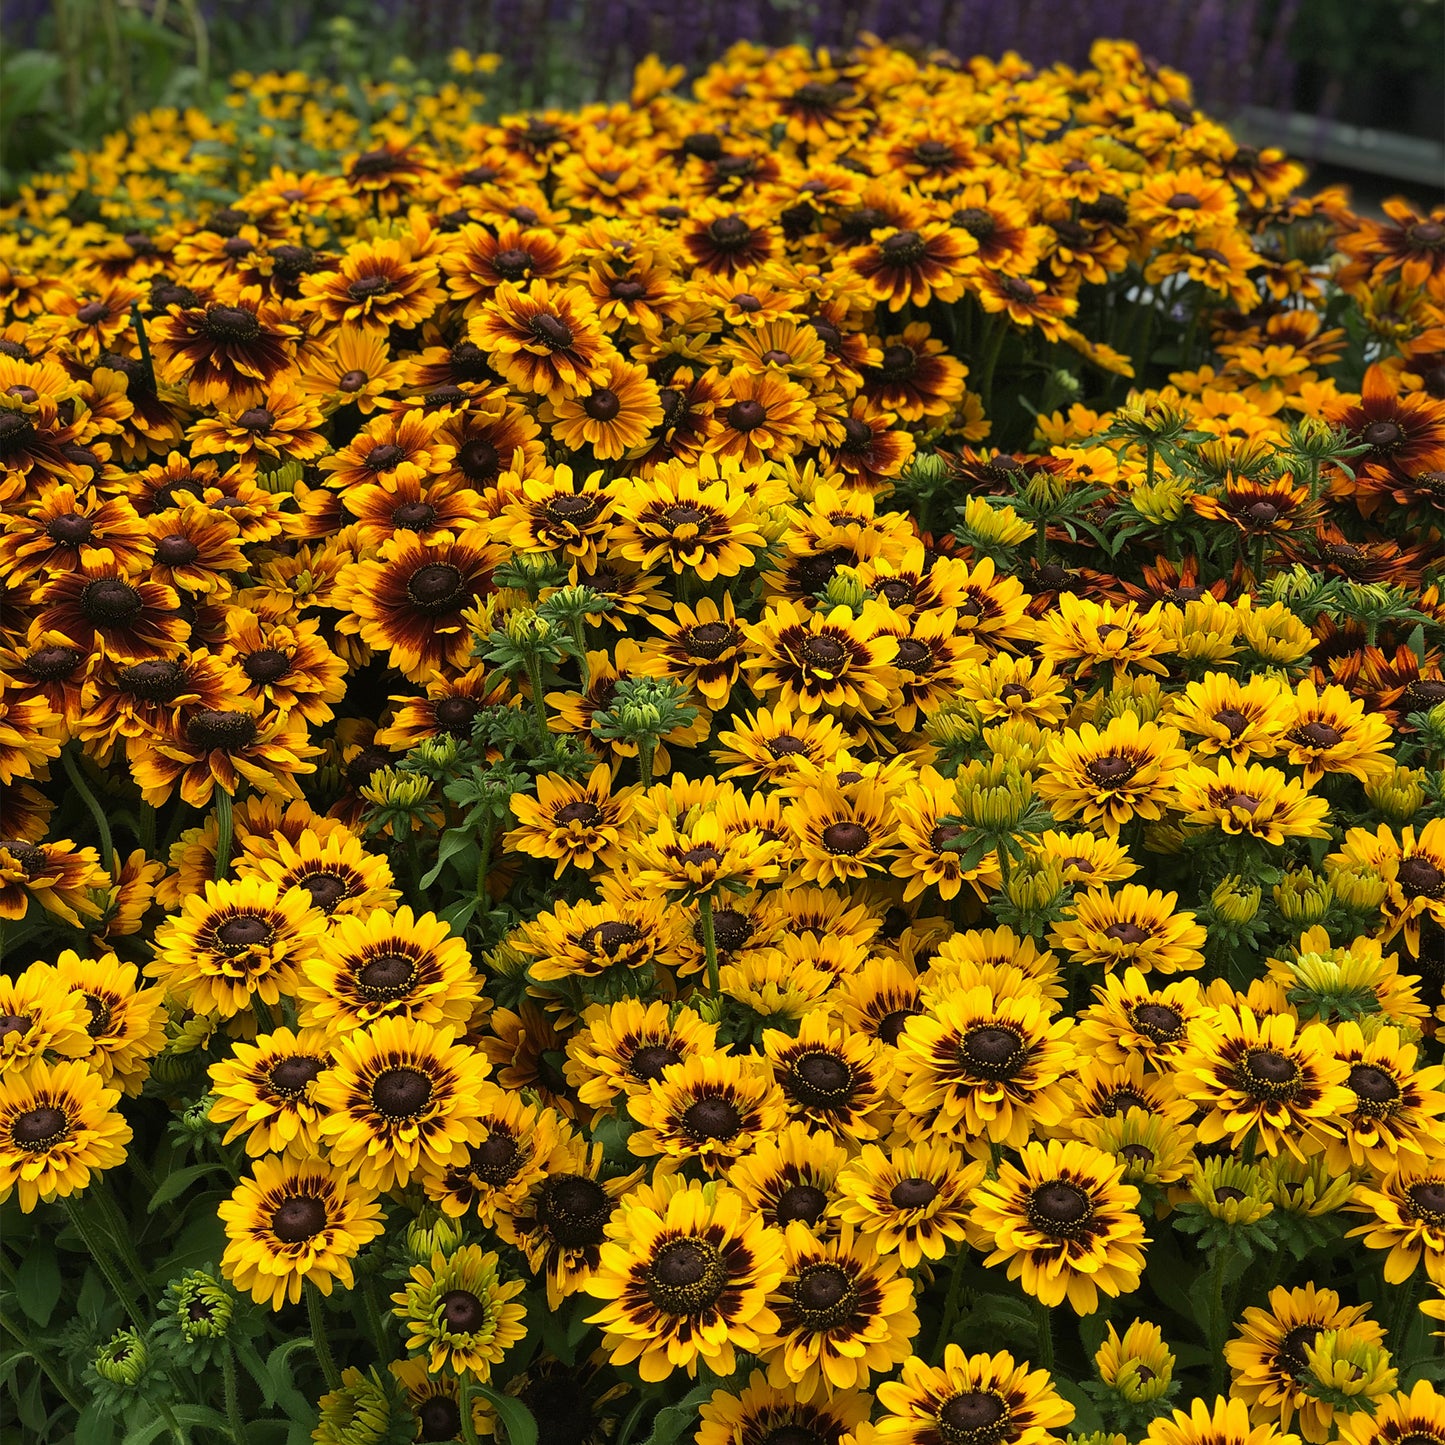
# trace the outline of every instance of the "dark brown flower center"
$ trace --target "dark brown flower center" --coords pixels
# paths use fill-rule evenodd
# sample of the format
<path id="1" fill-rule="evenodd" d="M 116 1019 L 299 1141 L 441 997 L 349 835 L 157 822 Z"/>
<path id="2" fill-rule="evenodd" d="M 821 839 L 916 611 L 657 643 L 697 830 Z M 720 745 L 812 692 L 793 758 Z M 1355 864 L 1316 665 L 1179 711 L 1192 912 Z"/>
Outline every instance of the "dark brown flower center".
<path id="1" fill-rule="evenodd" d="M 1009 1028 L 993 1025 L 980 1025 L 969 1029 L 964 1036 L 959 1050 L 960 1062 L 969 1070 L 989 1079 L 1000 1080 L 1012 1077 L 1024 1061 L 1027 1052 L 1020 1036 Z"/>
<path id="2" fill-rule="evenodd" d="M 267 945 L 274 940 L 276 930 L 268 918 L 255 914 L 238 914 L 221 923 L 215 930 L 215 939 L 222 949 L 239 952 L 248 949 Z"/>
<path id="3" fill-rule="evenodd" d="M 792 1063 L 786 1081 L 787 1091 L 799 1102 L 808 1107 L 819 1108 L 835 1108 L 847 1103 L 855 1088 L 855 1072 L 847 1061 L 833 1053 L 817 1052 L 803 1055 Z"/>
<path id="4" fill-rule="evenodd" d="M 585 525 L 596 517 L 600 509 L 600 501 L 596 496 L 582 494 L 564 493 L 548 501 L 546 508 L 550 517 L 578 526 Z"/>
<path id="5" fill-rule="evenodd" d="M 1245 1056 L 1244 1071 L 1248 1082 L 1255 1092 L 1262 1092 L 1271 1096 L 1290 1093 L 1300 1076 L 1300 1069 L 1296 1062 L 1286 1055 L 1271 1049 L 1254 1049 Z"/>
<path id="6" fill-rule="evenodd" d="M 889 1200 L 894 1207 L 904 1210 L 910 1210 L 923 1208 L 932 1203 L 939 1193 L 939 1188 L 933 1181 L 917 1177 L 910 1177 L 898 1180 L 889 1191 Z"/>
<path id="7" fill-rule="evenodd" d="M 1407 898 L 1423 897 L 1438 898 L 1445 892 L 1445 874 L 1428 858 L 1418 855 L 1401 860 L 1396 873 L 1396 882 Z"/>
<path id="8" fill-rule="evenodd" d="M 272 1065 L 267 1077 L 271 1090 L 285 1099 L 294 1099 L 300 1097 L 311 1082 L 323 1071 L 322 1061 L 311 1056 L 295 1055 L 278 1060 Z"/>
<path id="9" fill-rule="evenodd" d="M 445 1294 L 440 1303 L 440 1316 L 448 1331 L 454 1334 L 471 1334 L 481 1329 L 488 1323 L 489 1315 L 484 1302 L 474 1293 L 464 1290 L 454 1290 Z"/>
<path id="10" fill-rule="evenodd" d="M 643 937 L 641 929 L 633 923 L 620 921 L 607 921 L 586 930 L 579 941 L 584 949 L 595 955 L 600 955 L 610 960 L 627 947 L 640 941 Z"/>
<path id="11" fill-rule="evenodd" d="M 1029 281 L 1016 277 L 1004 277 L 999 282 L 1000 289 L 1012 300 L 1021 303 L 1032 303 L 1036 297 L 1034 291 Z"/>
<path id="12" fill-rule="evenodd" d="M 81 593 L 80 606 L 85 617 L 96 626 L 120 627 L 134 620 L 142 611 L 144 604 L 141 592 L 120 578 L 101 578 L 87 584 Z"/>
<path id="13" fill-rule="evenodd" d="M 678 1239 L 662 1245 L 646 1272 L 650 1298 L 659 1310 L 676 1315 L 700 1313 L 715 1303 L 727 1285 L 727 1271 L 720 1253 L 710 1242 L 700 1239 Z"/>
<path id="14" fill-rule="evenodd" d="M 688 528 L 692 529 L 696 534 L 705 535 L 711 531 L 713 519 L 712 514 L 700 508 L 687 504 L 677 504 L 668 507 L 658 515 L 658 520 L 671 531 L 677 531 Z"/>
<path id="15" fill-rule="evenodd" d="M 1131 1143 L 1123 1146 L 1118 1151 L 1121 1157 L 1131 1164 L 1146 1168 L 1153 1163 L 1155 1156 L 1154 1152 L 1146 1146 L 1136 1143 Z"/>
<path id="16" fill-rule="evenodd" d="M 208 750 L 235 751 L 245 749 L 256 737 L 256 722 L 249 714 L 223 710 L 203 710 L 188 718 L 185 725 L 187 738 L 192 745 Z"/>
<path id="17" fill-rule="evenodd" d="M 426 1399 L 416 1410 L 420 1428 L 419 1439 L 424 1442 L 452 1442 L 459 1436 L 461 1428 L 461 1413 L 459 1403 L 448 1395 L 436 1394 Z"/>
<path id="18" fill-rule="evenodd" d="M 46 529 L 48 536 L 54 541 L 63 546 L 76 547 L 90 540 L 94 529 L 94 524 L 92 518 L 76 513 L 65 513 L 52 518 Z"/>
<path id="19" fill-rule="evenodd" d="M 212 340 L 222 343 L 244 343 L 256 340 L 261 335 L 261 327 L 256 314 L 244 308 L 219 305 L 207 307 L 200 327 Z"/>
<path id="20" fill-rule="evenodd" d="M 837 1264 L 825 1263 L 807 1267 L 791 1290 L 795 1309 L 805 1325 L 815 1331 L 837 1328 L 852 1315 L 858 1304 L 858 1291 L 851 1276 Z"/>
<path id="21" fill-rule="evenodd" d="M 185 566 L 195 561 L 199 555 L 199 548 L 190 538 L 182 534 L 171 534 L 159 540 L 156 546 L 156 560 L 162 565 L 169 567 Z"/>
<path id="22" fill-rule="evenodd" d="M 1343 735 L 1338 729 L 1319 721 L 1311 721 L 1293 730 L 1290 735 L 1291 740 L 1315 748 L 1326 749 L 1336 746 L 1342 741 Z"/>
<path id="23" fill-rule="evenodd" d="M 615 391 L 608 388 L 599 388 L 581 401 L 583 409 L 589 417 L 598 422 L 607 422 L 613 420 L 621 411 L 621 402 Z"/>
<path id="24" fill-rule="evenodd" d="M 367 385 L 368 377 L 366 373 L 360 370 L 353 369 L 347 371 L 341 375 L 338 381 L 338 390 L 350 394 L 360 391 Z"/>
<path id="25" fill-rule="evenodd" d="M 554 822 L 565 825 L 578 824 L 585 828 L 593 828 L 603 821 L 603 812 L 596 803 L 587 799 L 580 799 L 564 805 L 554 811 Z"/>
<path id="26" fill-rule="evenodd" d="M 1135 1006 L 1132 1011 L 1132 1020 L 1136 1028 L 1156 1043 L 1170 1042 L 1182 1037 L 1184 1030 L 1183 1018 L 1173 1009 L 1160 1003 L 1146 1002 Z"/>
<path id="27" fill-rule="evenodd" d="M 828 1199 L 823 1191 L 811 1185 L 798 1183 L 790 1186 L 780 1194 L 774 1211 L 778 1225 L 784 1226 L 795 1220 L 811 1225 L 822 1219 L 827 1209 Z"/>
<path id="28" fill-rule="evenodd" d="M 1231 739 L 1237 739 L 1249 725 L 1249 718 L 1239 710 L 1230 707 L 1226 707 L 1218 710 L 1214 715 L 1214 720 L 1226 729 Z"/>
<path id="29" fill-rule="evenodd" d="M 377 1001 L 389 1001 L 404 996 L 415 983 L 417 976 L 416 959 L 401 953 L 384 953 L 371 956 L 354 976 L 359 992 L 369 999 Z"/>
<path id="30" fill-rule="evenodd" d="M 686 634 L 687 648 L 691 654 L 714 661 L 738 641 L 734 628 L 721 622 L 710 622 L 697 625 Z"/>
<path id="31" fill-rule="evenodd" d="M 1088 1220 L 1093 1208 L 1088 1196 L 1071 1182 L 1060 1179 L 1037 1186 L 1030 1194 L 1027 1211 L 1031 1223 L 1046 1233 L 1066 1232 Z"/>
<path id="32" fill-rule="evenodd" d="M 855 856 L 869 845 L 872 833 L 864 826 L 856 822 L 846 821 L 829 825 L 822 830 L 821 840 L 825 849 L 832 855 Z"/>
<path id="33" fill-rule="evenodd" d="M 44 870 L 46 863 L 46 855 L 40 847 L 20 840 L 0 840 L 0 848 L 9 853 L 17 866 L 21 868 L 28 877 L 34 877 Z M 29 1027 L 29 1016 L 12 1016 L 7 1016 L 12 1021 L 17 1017 L 23 1017 L 25 1029 Z M 5 1030 L 0 1028 L 0 1037 L 3 1037 Z"/>
<path id="34" fill-rule="evenodd" d="M 438 616 L 455 611 L 464 605 L 468 595 L 463 585 L 463 573 L 453 565 L 442 563 L 426 563 L 412 573 L 406 584 L 407 595 L 417 610 L 427 616 Z"/>
<path id="35" fill-rule="evenodd" d="M 99 1038 L 109 1029 L 113 1015 L 112 1003 L 97 995 L 86 992 L 83 996 L 88 1012 L 87 1033 L 90 1038 Z M 4 1020 L 0 1018 L 0 1038 L 5 1034 Z"/>
<path id="36" fill-rule="evenodd" d="M 987 1391 L 970 1391 L 953 1396 L 939 1408 L 937 1418 L 939 1433 L 946 1445 L 993 1445 L 1004 1437 L 1008 1420 L 1007 1406 L 997 1394 Z"/>
<path id="37" fill-rule="evenodd" d="M 1202 208 L 1203 202 L 1193 194 L 1186 192 L 1175 192 L 1166 203 L 1169 208 L 1177 210 L 1197 210 Z"/>
<path id="38" fill-rule="evenodd" d="M 328 1218 L 326 1208 L 321 1200 L 313 1196 L 292 1196 L 284 1199 L 271 1215 L 271 1231 L 282 1243 L 290 1245 L 304 1243 L 327 1228 Z"/>
<path id="39" fill-rule="evenodd" d="M 52 1148 L 64 1139 L 70 1128 L 68 1115 L 62 1110 L 53 1106 L 45 1105 L 19 1114 L 12 1120 L 11 1133 L 14 1143 L 27 1152 L 40 1153 Z"/>
<path id="40" fill-rule="evenodd" d="M 60 681 L 70 676 L 82 661 L 84 654 L 78 649 L 62 646 L 50 646 L 35 650 L 25 658 L 24 667 L 36 681 L 47 682 Z"/>
<path id="41" fill-rule="evenodd" d="M 1103 930 L 1104 936 L 1130 946 L 1136 946 L 1147 941 L 1151 935 L 1148 931 L 1131 921 L 1120 921 L 1110 925 Z"/>
<path id="42" fill-rule="evenodd" d="M 682 1056 L 670 1046 L 655 1043 L 642 1046 L 634 1051 L 628 1061 L 628 1072 L 636 1078 L 647 1081 L 660 1080 L 666 1068 L 681 1062 Z"/>
<path id="43" fill-rule="evenodd" d="M 713 918 L 715 943 L 719 950 L 728 953 L 741 949 L 754 934 L 754 924 L 747 914 L 733 908 L 715 908 Z"/>
<path id="44" fill-rule="evenodd" d="M 540 313 L 530 321 L 530 330 L 534 338 L 553 351 L 566 349 L 573 344 L 573 332 L 565 322 L 558 317 L 549 313 Z"/>
<path id="45" fill-rule="evenodd" d="M 605 1226 L 611 1214 L 611 1202 L 601 1184 L 583 1176 L 562 1174 L 551 1177 L 543 1188 L 537 1206 L 538 1216 L 558 1242 L 567 1248 L 579 1249 L 596 1246 L 602 1242 Z"/>
<path id="46" fill-rule="evenodd" d="M 698 1099 L 683 1112 L 681 1122 L 686 1132 L 699 1142 L 710 1140 L 724 1141 L 734 1138 L 742 1127 L 742 1117 L 736 1106 L 727 1099 L 713 1095 Z"/>
<path id="47" fill-rule="evenodd" d="M 274 415 L 269 409 L 262 407 L 248 409 L 241 413 L 237 420 L 238 427 L 254 434 L 268 431 L 273 425 L 275 421 Z"/>
<path id="48" fill-rule="evenodd" d="M 1445 1181 L 1432 1179 L 1412 1185 L 1406 1192 L 1415 1210 L 1421 1219 L 1438 1228 L 1445 1227 Z"/>
<path id="49" fill-rule="evenodd" d="M 802 661 L 810 667 L 825 670 L 835 670 L 847 659 L 847 649 L 838 639 L 825 635 L 817 635 L 806 638 L 799 651 Z"/>
<path id="50" fill-rule="evenodd" d="M 1386 1071 L 1371 1065 L 1360 1063 L 1351 1066 L 1347 1081 L 1350 1088 L 1365 1104 L 1386 1104 L 1398 1098 L 1400 1094 L 1398 1084 Z"/>
<path id="51" fill-rule="evenodd" d="M 735 431 L 748 432 L 760 426 L 765 422 L 767 415 L 764 406 L 755 399 L 743 399 L 733 403 L 727 410 L 727 422 Z"/>
<path id="52" fill-rule="evenodd" d="M 464 736 L 470 732 L 472 724 L 481 706 L 473 699 L 461 696 L 452 696 L 438 701 L 434 708 L 434 716 L 439 726 L 456 736 Z"/>
<path id="53" fill-rule="evenodd" d="M 433 1092 L 432 1080 L 418 1069 L 406 1067 L 394 1067 L 382 1071 L 373 1081 L 370 1092 L 371 1100 L 378 1113 L 391 1121 L 414 1117 L 430 1102 Z"/>
<path id="54" fill-rule="evenodd" d="M 1137 772 L 1137 765 L 1132 759 L 1119 755 L 1105 755 L 1089 761 L 1084 770 L 1087 777 L 1098 786 L 1106 788 L 1119 786 L 1128 781 Z"/>
<path id="55" fill-rule="evenodd" d="M 275 682 L 291 671 L 291 660 L 286 652 L 276 649 L 261 649 L 245 656 L 242 662 L 242 669 L 252 681 L 263 684 Z"/>
<path id="56" fill-rule="evenodd" d="M 1361 433 L 1361 439 L 1372 449 L 1378 451 L 1388 451 L 1398 448 L 1405 440 L 1405 432 L 1395 421 L 1383 420 L 1366 424 Z"/>
<path id="57" fill-rule="evenodd" d="M 886 1014 L 880 1019 L 877 1029 L 877 1035 L 880 1040 L 891 1046 L 896 1046 L 909 1020 L 917 1014 L 918 1009 L 897 1009 Z"/>
<path id="58" fill-rule="evenodd" d="M 730 215 L 714 220 L 707 228 L 707 233 L 715 247 L 723 251 L 736 251 L 746 246 L 751 238 L 751 228 L 741 216 Z"/>
<path id="59" fill-rule="evenodd" d="M 883 257 L 888 263 L 896 265 L 906 265 L 914 263 L 923 258 L 926 253 L 926 244 L 922 236 L 916 230 L 904 229 L 896 232 L 881 243 L 880 250 Z"/>
<path id="60" fill-rule="evenodd" d="M 646 285 L 631 278 L 622 278 L 613 282 L 609 288 L 610 294 L 613 298 L 629 302 L 635 301 L 643 297 L 646 293 Z"/>

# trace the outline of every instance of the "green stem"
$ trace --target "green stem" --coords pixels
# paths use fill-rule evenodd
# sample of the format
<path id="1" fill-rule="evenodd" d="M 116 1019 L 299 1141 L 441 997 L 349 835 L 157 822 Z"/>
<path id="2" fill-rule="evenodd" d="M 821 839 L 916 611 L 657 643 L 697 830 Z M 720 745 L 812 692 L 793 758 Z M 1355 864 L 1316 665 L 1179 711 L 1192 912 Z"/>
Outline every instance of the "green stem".
<path id="1" fill-rule="evenodd" d="M 216 789 L 216 813 L 218 832 L 214 876 L 218 882 L 224 879 L 229 867 L 233 836 L 233 800 L 231 795 L 223 790 Z"/>
<path id="2" fill-rule="evenodd" d="M 306 1301 L 312 1347 L 322 1371 L 328 1390 L 333 1392 L 341 1387 L 341 1379 L 325 1328 L 325 1322 L 322 1314 L 320 1293 L 316 1286 L 308 1280 L 304 1285 L 303 1291 Z"/>
<path id="3" fill-rule="evenodd" d="M 527 668 L 531 692 L 533 709 L 541 732 L 542 740 L 544 744 L 550 739 L 550 731 L 546 709 L 540 659 L 530 653 L 527 659 Z"/>
<path id="4" fill-rule="evenodd" d="M 983 401 L 985 415 L 991 419 L 993 414 L 993 385 L 994 377 L 1008 327 L 1007 311 L 996 313 L 990 321 L 984 344 L 985 349 L 979 387 L 979 393 Z"/>
<path id="5" fill-rule="evenodd" d="M 643 788 L 651 787 L 653 780 L 653 760 L 657 745 L 657 738 L 655 734 L 648 733 L 639 735 L 637 742 L 639 775 Z"/>
<path id="6" fill-rule="evenodd" d="M 1152 487 L 1155 476 L 1156 448 L 1152 438 L 1145 443 L 1146 457 L 1146 486 Z"/>
<path id="7" fill-rule="evenodd" d="M 121 1217 L 113 1200 L 106 1192 L 96 1191 L 91 1197 L 105 1223 L 105 1231 L 116 1248 L 122 1263 L 144 1296 L 148 1286 L 147 1276 L 134 1247 L 130 1228 Z"/>
<path id="8" fill-rule="evenodd" d="M 113 1293 L 137 1330 L 143 1332 L 146 1328 L 143 1311 L 128 1284 L 119 1273 L 100 1233 L 86 1215 L 84 1201 L 71 1196 L 63 1200 L 70 1220 Z"/>
<path id="9" fill-rule="evenodd" d="M 1216 1391 L 1223 1391 L 1227 1375 L 1224 1348 L 1228 1324 L 1224 1301 L 1224 1282 L 1226 1270 L 1232 1250 L 1226 1241 L 1214 1253 L 1210 1274 L 1209 1313 L 1207 1324 L 1211 1354 L 1211 1367 Z"/>
<path id="10" fill-rule="evenodd" d="M 720 992 L 719 973 L 715 935 L 712 898 L 710 894 L 704 894 L 699 899 L 699 907 L 702 929 L 707 981 L 710 995 L 716 1000 Z"/>
<path id="11" fill-rule="evenodd" d="M 166 1423 L 174 1440 L 180 1445 L 187 1445 L 188 1438 L 177 1420 L 169 1404 L 161 1399 L 156 1402 L 158 1412 Z"/>
<path id="12" fill-rule="evenodd" d="M 961 1292 L 967 1249 L 960 1246 L 955 1255 L 951 1269 L 947 1292 L 938 1330 L 929 1358 L 931 1362 L 937 1363 L 942 1357 L 957 1315 L 959 1296 Z"/>
<path id="13" fill-rule="evenodd" d="M 139 811 L 138 840 L 147 860 L 155 857 L 157 834 L 155 807 L 142 800 Z"/>
<path id="14" fill-rule="evenodd" d="M 1041 1301 L 1036 1299 L 1034 1304 L 1040 1356 L 1038 1363 L 1044 1370 L 1052 1371 L 1054 1363 L 1054 1346 L 1050 1308 Z"/>
<path id="15" fill-rule="evenodd" d="M 476 878 L 476 893 L 479 905 L 485 907 L 487 876 L 488 878 L 490 855 L 494 832 L 494 825 L 489 824 L 482 829 L 479 839 L 479 857 Z"/>
<path id="16" fill-rule="evenodd" d="M 1011 863 L 1007 847 L 1001 840 L 997 845 L 995 851 L 1001 874 L 1001 891 L 1007 898 L 1009 885 L 1011 880 Z"/>
<path id="17" fill-rule="evenodd" d="M 27 1337 L 25 1333 L 5 1316 L 0 1313 L 0 1327 L 14 1339 L 21 1350 L 32 1358 L 47 1377 L 58 1395 L 79 1415 L 85 1407 L 72 1392 L 56 1366 L 42 1354 L 39 1347 Z"/>
<path id="18" fill-rule="evenodd" d="M 462 1440 L 465 1445 L 479 1445 L 473 1414 L 474 1381 L 470 1371 L 464 1371 L 459 1375 L 460 1391 L 460 1409 Z"/>
<path id="19" fill-rule="evenodd" d="M 236 1365 L 233 1351 L 228 1344 L 222 1356 L 225 1407 L 228 1429 L 234 1445 L 246 1445 L 245 1425 L 240 1410 Z"/>
<path id="20" fill-rule="evenodd" d="M 132 302 L 131 311 L 132 321 L 136 331 L 140 353 L 140 359 L 145 369 L 150 391 L 155 391 L 156 381 L 149 340 L 139 302 Z"/>
<path id="21" fill-rule="evenodd" d="M 102 807 L 89 787 L 71 750 L 67 749 L 61 753 L 63 767 L 71 783 L 91 814 L 100 840 L 102 861 L 108 869 L 114 869 L 114 851 L 109 822 Z"/>
<path id="22" fill-rule="evenodd" d="M 361 1283 L 361 1293 L 364 1311 L 373 1346 L 376 1351 L 378 1362 L 383 1365 L 393 1357 L 393 1352 L 388 1346 L 386 1328 L 376 1295 L 375 1285 L 372 1279 L 364 1278 Z"/>
<path id="23" fill-rule="evenodd" d="M 581 689 L 584 696 L 590 687 L 590 665 L 588 661 L 584 622 L 581 617 L 574 617 L 572 621 L 572 634 L 577 650 L 576 654 L 581 682 Z"/>

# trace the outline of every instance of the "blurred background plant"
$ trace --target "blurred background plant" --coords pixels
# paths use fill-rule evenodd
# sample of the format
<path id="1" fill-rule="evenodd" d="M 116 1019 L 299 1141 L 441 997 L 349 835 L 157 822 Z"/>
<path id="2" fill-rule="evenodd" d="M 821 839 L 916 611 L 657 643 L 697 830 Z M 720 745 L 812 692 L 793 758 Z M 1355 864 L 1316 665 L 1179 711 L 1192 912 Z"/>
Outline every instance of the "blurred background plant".
<path id="1" fill-rule="evenodd" d="M 1019 52 L 1035 63 L 1084 63 L 1089 44 L 1099 36 L 1131 38 L 1152 59 L 1190 74 L 1200 104 L 1226 120 L 1246 107 L 1339 116 L 1354 123 L 1439 137 L 1445 62 L 1445 0 L 1009 0 L 562 0 L 71 0 L 0 0 L 0 194 L 73 147 L 93 145 L 141 109 L 217 103 L 233 71 L 298 70 L 341 78 L 381 77 L 398 64 L 443 79 L 455 50 L 500 53 L 504 63 L 488 84 L 495 107 L 569 106 L 625 93 L 635 63 L 649 53 L 698 71 L 735 40 L 842 47 L 863 33 L 962 55 Z"/>

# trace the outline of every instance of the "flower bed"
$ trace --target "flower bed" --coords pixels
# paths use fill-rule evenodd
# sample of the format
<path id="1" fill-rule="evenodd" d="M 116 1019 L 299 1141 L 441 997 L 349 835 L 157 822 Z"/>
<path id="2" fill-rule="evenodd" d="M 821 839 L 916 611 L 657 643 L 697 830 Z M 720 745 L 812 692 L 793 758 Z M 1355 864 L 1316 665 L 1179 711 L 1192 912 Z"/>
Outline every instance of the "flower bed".
<path id="1" fill-rule="evenodd" d="M 1445 1318 L 1445 1008 L 1445 603 L 1445 212 L 1362 220 L 1280 154 L 1242 149 L 1130 45 L 1100 43 L 1086 72 L 864 48 L 843 57 L 739 47 L 678 98 L 679 74 L 642 66 L 629 104 L 483 121 L 472 90 L 243 76 L 224 115 L 158 112 L 24 193 L 0 242 L 0 459 L 3 499 L 0 1127 L 7 1416 L 24 1440 L 509 1441 L 514 1445 L 992 1445 L 1445 1441 L 1435 1320 Z"/>

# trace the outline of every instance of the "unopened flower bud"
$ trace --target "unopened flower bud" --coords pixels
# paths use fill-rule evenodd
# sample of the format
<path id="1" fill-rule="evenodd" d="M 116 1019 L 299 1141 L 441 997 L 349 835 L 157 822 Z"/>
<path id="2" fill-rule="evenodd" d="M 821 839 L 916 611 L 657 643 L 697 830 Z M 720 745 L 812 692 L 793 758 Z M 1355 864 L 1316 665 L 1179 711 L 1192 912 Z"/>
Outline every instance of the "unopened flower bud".
<path id="1" fill-rule="evenodd" d="M 120 1330 L 100 1348 L 93 1361 L 94 1370 L 101 1379 L 111 1384 L 131 1388 L 138 1386 L 144 1378 L 148 1363 L 148 1351 L 143 1339 L 135 1330 Z"/>
<path id="2" fill-rule="evenodd" d="M 1301 929 L 1312 927 L 1325 917 L 1333 901 L 1333 891 L 1329 882 L 1307 869 L 1288 872 L 1272 890 L 1274 900 L 1284 919 L 1294 927 Z"/>
<path id="3" fill-rule="evenodd" d="M 1368 800 L 1387 822 L 1395 826 L 1400 826 L 1413 820 L 1422 808 L 1425 795 L 1422 785 L 1426 773 L 1395 765 L 1390 772 L 1372 777 L 1365 785 L 1365 793 Z"/>
<path id="4" fill-rule="evenodd" d="M 1215 912 L 1219 918 L 1231 924 L 1242 925 L 1249 923 L 1258 915 L 1262 894 L 1259 885 L 1247 885 L 1241 877 L 1231 875 L 1220 882 L 1213 890 L 1211 900 Z"/>

